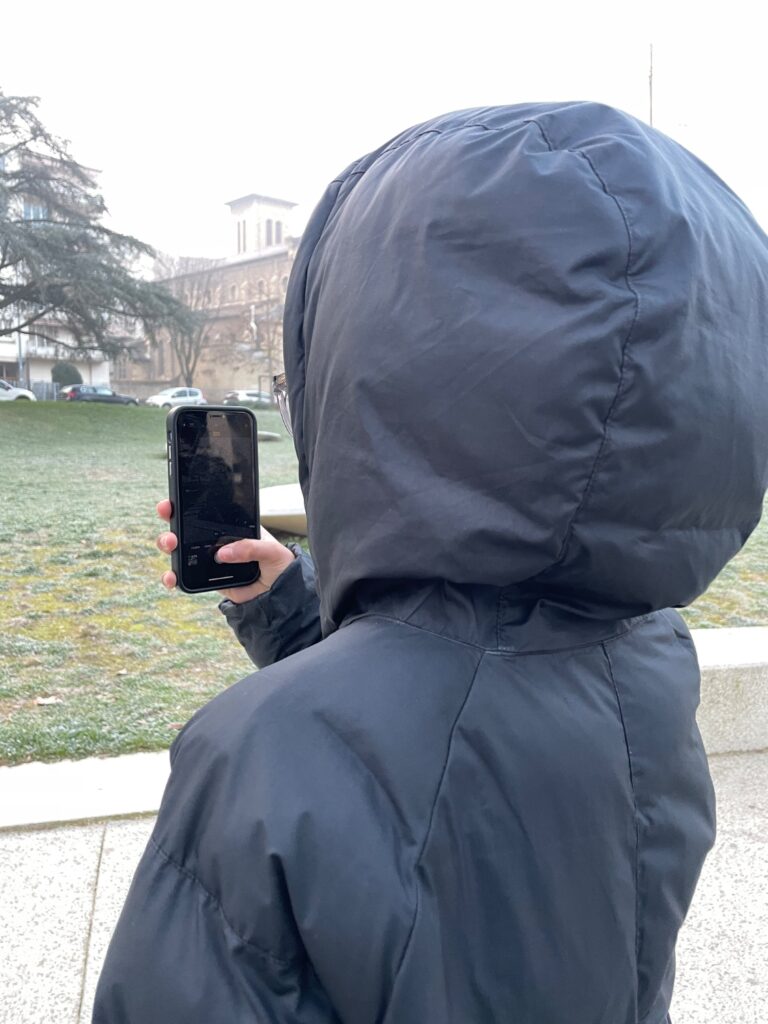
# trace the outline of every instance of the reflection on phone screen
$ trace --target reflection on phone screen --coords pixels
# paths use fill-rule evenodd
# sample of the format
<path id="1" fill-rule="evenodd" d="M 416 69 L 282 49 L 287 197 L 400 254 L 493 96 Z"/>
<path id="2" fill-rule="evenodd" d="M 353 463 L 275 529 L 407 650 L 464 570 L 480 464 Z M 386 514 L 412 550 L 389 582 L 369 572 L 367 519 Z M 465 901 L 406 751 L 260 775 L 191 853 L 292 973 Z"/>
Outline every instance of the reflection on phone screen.
<path id="1" fill-rule="evenodd" d="M 253 421 L 250 415 L 233 411 L 228 413 L 194 410 L 181 413 L 177 431 L 179 478 L 181 567 L 185 584 L 194 589 L 218 582 L 222 587 L 254 578 L 254 562 L 238 565 L 216 563 L 214 556 L 219 547 L 234 540 L 257 537 L 256 470 L 253 454 Z"/>

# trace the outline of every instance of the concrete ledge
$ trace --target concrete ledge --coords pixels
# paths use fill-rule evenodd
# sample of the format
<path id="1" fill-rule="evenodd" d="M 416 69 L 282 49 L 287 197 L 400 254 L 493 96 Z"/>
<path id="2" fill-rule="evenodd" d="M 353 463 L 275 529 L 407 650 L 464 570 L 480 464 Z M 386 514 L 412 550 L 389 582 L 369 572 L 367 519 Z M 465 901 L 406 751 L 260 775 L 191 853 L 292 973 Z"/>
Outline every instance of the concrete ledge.
<path id="1" fill-rule="evenodd" d="M 697 718 L 708 754 L 736 753 L 768 749 L 768 627 L 737 628 L 696 630 L 692 631 L 702 673 L 701 702 Z"/>
<path id="2" fill-rule="evenodd" d="M 16 828 L 85 821 L 157 812 L 169 772 L 169 756 L 167 750 L 155 753 L 141 753 L 111 758 L 89 758 L 77 761 L 65 761 L 48 764 L 35 762 L 12 767 L 0 767 L 0 829 Z"/>
<path id="3" fill-rule="evenodd" d="M 110 758 L 92 758 L 48 764 L 35 763 L 0 768 L 0 829 L 21 828 L 153 813 L 158 809 L 169 772 L 169 756 L 167 751 Z M 702 671 L 702 697 L 697 720 L 709 755 L 768 750 L 768 627 L 694 630 L 693 635 Z"/>

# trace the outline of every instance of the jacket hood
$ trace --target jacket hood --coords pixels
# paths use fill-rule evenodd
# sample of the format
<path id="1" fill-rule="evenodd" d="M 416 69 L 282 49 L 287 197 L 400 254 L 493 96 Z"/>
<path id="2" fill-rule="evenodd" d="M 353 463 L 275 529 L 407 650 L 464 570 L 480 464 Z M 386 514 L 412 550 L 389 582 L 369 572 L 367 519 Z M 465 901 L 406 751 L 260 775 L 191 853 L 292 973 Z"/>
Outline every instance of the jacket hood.
<path id="1" fill-rule="evenodd" d="M 285 299 L 284 349 L 295 438 L 326 633 L 340 624 L 362 586 L 428 580 L 506 588 L 600 619 L 632 616 L 693 601 L 744 543 L 759 519 L 768 476 L 768 241 L 744 205 L 711 170 L 669 138 L 619 111 L 589 102 L 484 108 L 453 113 L 412 128 L 354 164 L 332 182 L 307 225 Z"/>

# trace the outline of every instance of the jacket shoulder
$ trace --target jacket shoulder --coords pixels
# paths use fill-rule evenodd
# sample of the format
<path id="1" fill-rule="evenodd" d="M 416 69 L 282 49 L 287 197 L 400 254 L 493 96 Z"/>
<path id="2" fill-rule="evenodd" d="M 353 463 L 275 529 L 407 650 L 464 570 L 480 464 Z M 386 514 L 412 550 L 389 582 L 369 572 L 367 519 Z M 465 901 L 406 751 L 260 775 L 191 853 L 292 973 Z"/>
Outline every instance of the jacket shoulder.
<path id="1" fill-rule="evenodd" d="M 239 682 L 213 700 L 189 723 L 175 745 L 172 772 L 155 832 L 155 841 L 219 901 L 234 928 L 260 948 L 284 951 L 299 941 L 325 981 L 340 971 L 359 970 L 374 998 L 390 983 L 414 915 L 415 868 L 438 790 L 453 729 L 479 660 L 479 652 L 395 623 L 370 620 L 351 624 L 318 644 Z M 374 965 L 370 956 L 370 935 L 384 936 Z"/>

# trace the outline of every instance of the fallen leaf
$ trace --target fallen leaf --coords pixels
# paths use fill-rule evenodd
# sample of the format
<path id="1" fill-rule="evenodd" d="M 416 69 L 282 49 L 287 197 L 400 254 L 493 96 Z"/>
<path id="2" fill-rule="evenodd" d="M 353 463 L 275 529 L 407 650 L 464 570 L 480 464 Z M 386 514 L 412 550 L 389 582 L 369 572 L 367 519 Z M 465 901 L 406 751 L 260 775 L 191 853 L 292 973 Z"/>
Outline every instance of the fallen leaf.
<path id="1" fill-rule="evenodd" d="M 36 697 L 35 703 L 39 706 L 47 706 L 59 704 L 62 704 L 63 702 L 62 698 L 55 696 L 48 697 Z"/>
<path id="2" fill-rule="evenodd" d="M 116 672 L 116 676 L 124 676 L 128 675 L 128 670 L 126 669 L 121 669 Z"/>
<path id="3" fill-rule="evenodd" d="M 183 727 L 184 723 L 178 722 L 175 723 L 170 723 L 169 722 L 168 727 L 172 729 L 177 730 L 181 729 Z"/>

